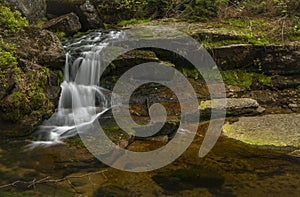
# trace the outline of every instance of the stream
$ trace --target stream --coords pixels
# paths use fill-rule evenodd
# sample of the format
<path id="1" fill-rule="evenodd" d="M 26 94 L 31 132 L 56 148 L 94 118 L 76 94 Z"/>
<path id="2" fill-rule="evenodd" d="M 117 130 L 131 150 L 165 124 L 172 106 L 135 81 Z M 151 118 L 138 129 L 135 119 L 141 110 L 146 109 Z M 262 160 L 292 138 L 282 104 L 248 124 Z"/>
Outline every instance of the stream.
<path id="1" fill-rule="evenodd" d="M 94 99 L 89 100 L 89 96 L 79 102 L 83 113 L 90 114 L 90 111 L 97 112 L 97 117 L 89 116 L 82 123 L 86 123 L 99 118 L 112 107 L 106 98 L 110 91 L 98 86 L 99 76 L 95 75 L 101 65 L 95 65 L 91 62 L 84 62 L 82 55 L 88 59 L 105 46 L 107 41 L 123 36 L 121 31 L 96 31 L 74 40 L 65 42 L 66 55 L 67 59 L 64 76 L 65 80 L 62 84 L 62 93 L 56 113 L 40 127 L 36 133 L 37 137 L 30 141 L 26 139 L 0 139 L 0 196 L 17 196 L 21 197 L 30 196 L 93 196 L 97 197 L 114 196 L 238 196 L 300 196 L 300 158 L 287 155 L 290 151 L 286 149 L 277 149 L 248 145 L 236 140 L 221 136 L 212 150 L 203 158 L 198 157 L 198 152 L 210 122 L 201 122 L 194 140 L 187 150 L 177 159 L 172 163 L 162 168 L 152 171 L 135 173 L 118 170 L 110 167 L 97 160 L 84 146 L 77 134 L 74 119 L 72 115 L 72 93 L 85 94 L 89 92 L 96 97 L 97 106 L 93 109 Z M 136 140 L 126 148 L 137 152 L 145 152 L 154 150 L 166 144 L 164 141 Z M 90 70 L 80 69 L 82 64 L 93 64 Z M 93 77 L 90 78 L 81 77 L 88 74 Z"/>

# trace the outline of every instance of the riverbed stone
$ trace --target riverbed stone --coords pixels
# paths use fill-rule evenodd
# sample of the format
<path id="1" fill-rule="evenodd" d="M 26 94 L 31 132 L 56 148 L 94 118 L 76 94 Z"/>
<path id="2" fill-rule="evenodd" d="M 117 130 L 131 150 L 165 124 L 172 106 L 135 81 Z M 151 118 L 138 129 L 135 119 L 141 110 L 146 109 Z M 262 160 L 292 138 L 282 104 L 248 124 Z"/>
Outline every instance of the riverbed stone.
<path id="1" fill-rule="evenodd" d="M 215 103 L 214 110 L 225 110 L 225 105 L 226 107 L 226 116 L 230 116 L 249 115 L 255 115 L 260 114 L 264 112 L 264 108 L 262 108 L 256 100 L 249 98 L 227 98 L 225 102 L 225 99 L 214 99 Z M 210 113 L 212 109 L 212 102 L 211 100 L 207 100 L 201 102 L 199 107 L 201 115 L 201 117 L 206 117 L 210 116 Z"/>
<path id="2" fill-rule="evenodd" d="M 225 136 L 236 139 L 248 144 L 263 146 L 291 147 L 300 147 L 300 134 L 299 130 L 300 124 L 300 113 L 293 113 L 291 114 L 271 114 L 262 116 L 250 117 L 243 117 L 239 118 L 239 121 L 231 124 L 230 123 L 226 123 L 223 128 L 223 132 Z"/>

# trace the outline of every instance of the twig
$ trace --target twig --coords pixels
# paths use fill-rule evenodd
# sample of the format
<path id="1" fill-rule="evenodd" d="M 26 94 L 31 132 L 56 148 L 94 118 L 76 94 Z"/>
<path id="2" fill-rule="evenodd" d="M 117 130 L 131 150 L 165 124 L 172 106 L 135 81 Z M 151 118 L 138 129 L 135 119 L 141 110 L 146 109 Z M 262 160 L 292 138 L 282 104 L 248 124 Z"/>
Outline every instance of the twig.
<path id="1" fill-rule="evenodd" d="M 105 179 L 107 180 L 107 178 L 105 174 L 103 173 L 107 171 L 108 170 L 100 170 L 102 171 L 93 172 L 77 176 L 69 176 L 59 179 L 50 179 L 50 176 L 43 178 L 39 180 L 36 180 L 35 178 L 31 181 L 22 181 L 18 180 L 12 183 L 7 184 L 3 185 L 0 186 L 0 190 L 1 189 L 9 187 L 16 187 L 16 184 L 20 183 L 27 184 L 28 184 L 27 187 L 28 188 L 34 187 L 34 189 L 36 185 L 46 183 L 57 183 L 65 181 L 67 181 L 75 191 L 77 190 L 73 187 L 75 187 L 72 183 L 70 179 L 81 178 L 85 177 L 89 177 L 93 175 L 100 174 L 102 174 Z"/>

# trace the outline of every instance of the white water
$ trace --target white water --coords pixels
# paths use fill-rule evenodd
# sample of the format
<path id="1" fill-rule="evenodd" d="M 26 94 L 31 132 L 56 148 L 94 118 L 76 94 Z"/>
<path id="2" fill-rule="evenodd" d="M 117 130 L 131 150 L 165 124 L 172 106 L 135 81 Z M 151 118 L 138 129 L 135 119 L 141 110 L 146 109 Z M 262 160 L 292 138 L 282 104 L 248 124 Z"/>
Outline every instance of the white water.
<path id="1" fill-rule="evenodd" d="M 61 93 L 57 110 L 50 119 L 46 120 L 39 128 L 37 132 L 40 141 L 32 141 L 31 148 L 38 146 L 49 146 L 62 143 L 64 139 L 77 135 L 76 126 L 82 126 L 90 124 L 97 119 L 110 108 L 110 103 L 108 99 L 109 90 L 99 87 L 101 63 L 101 50 L 108 46 L 109 42 L 123 37 L 124 33 L 120 31 L 111 31 L 108 33 L 97 31 L 76 39 L 65 44 L 66 56 L 66 62 L 64 72 L 64 80 L 61 86 Z M 82 121 L 81 125 L 75 125 L 73 113 L 73 110 L 80 110 Z"/>

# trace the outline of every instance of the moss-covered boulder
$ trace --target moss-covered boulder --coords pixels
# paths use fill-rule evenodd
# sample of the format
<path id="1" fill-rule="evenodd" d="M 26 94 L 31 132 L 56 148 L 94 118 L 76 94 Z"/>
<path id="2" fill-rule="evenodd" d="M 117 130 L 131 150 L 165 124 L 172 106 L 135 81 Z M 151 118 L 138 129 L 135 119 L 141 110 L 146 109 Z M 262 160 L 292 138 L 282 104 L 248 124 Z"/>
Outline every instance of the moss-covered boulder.
<path id="1" fill-rule="evenodd" d="M 61 68 L 64 66 L 65 58 L 64 49 L 61 42 L 55 34 L 47 30 L 31 27 L 25 30 L 25 31 L 13 36 L 6 38 L 6 41 L 14 44 L 16 50 L 16 54 L 19 59 L 28 59 L 38 64 L 51 68 Z"/>
<path id="2" fill-rule="evenodd" d="M 263 116 L 251 117 L 245 117 L 239 118 L 239 121 L 232 124 L 228 123 L 223 127 L 223 133 L 227 136 L 241 141 L 249 144 L 263 146 L 289 147 L 294 147 L 299 148 L 300 146 L 299 128 L 300 118 L 300 114 L 295 113 L 293 114 L 272 114 Z"/>
<path id="3" fill-rule="evenodd" d="M 6 37 L 1 41 L 0 80 L 0 85 L 1 89 L 0 94 L 0 125 L 1 137 L 15 137 L 28 135 L 45 119 L 51 116 L 54 110 L 58 100 L 60 89 L 60 83 L 62 74 L 59 68 L 62 68 L 64 59 L 64 52 L 63 47 L 56 36 L 52 33 L 46 30 L 36 29 L 32 28 L 22 32 Z"/>

